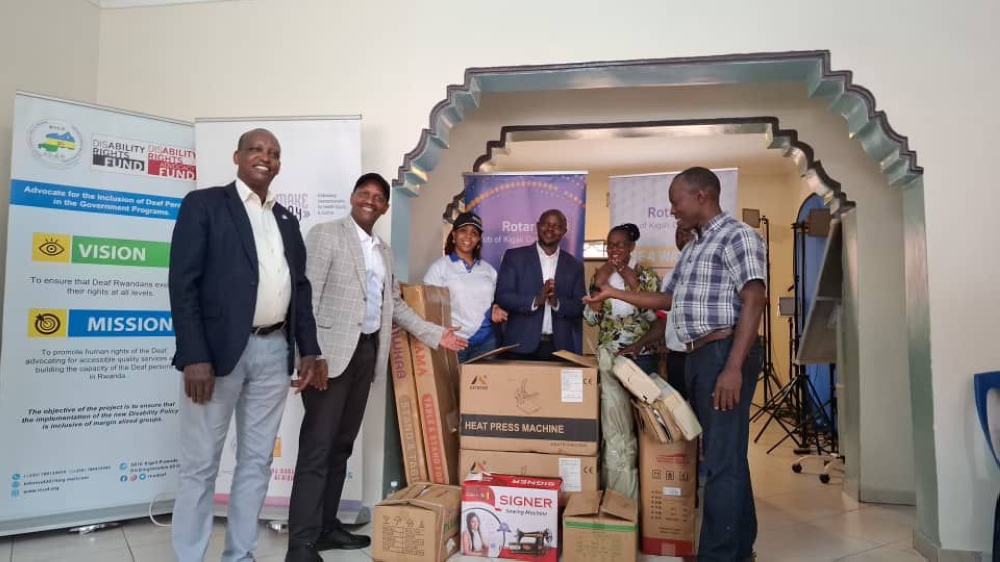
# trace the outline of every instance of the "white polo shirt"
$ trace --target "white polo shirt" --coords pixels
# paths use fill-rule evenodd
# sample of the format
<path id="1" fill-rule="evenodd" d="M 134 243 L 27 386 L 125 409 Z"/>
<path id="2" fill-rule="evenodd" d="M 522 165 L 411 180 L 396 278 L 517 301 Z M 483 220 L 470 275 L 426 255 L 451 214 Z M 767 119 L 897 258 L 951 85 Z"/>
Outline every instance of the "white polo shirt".
<path id="1" fill-rule="evenodd" d="M 470 266 L 455 254 L 449 254 L 441 257 L 430 266 L 423 279 L 424 284 L 449 288 L 451 300 L 451 313 L 452 323 L 460 327 L 457 335 L 468 340 L 480 330 L 488 316 L 493 302 L 497 276 L 496 270 L 488 263 L 482 260 L 477 260 Z"/>

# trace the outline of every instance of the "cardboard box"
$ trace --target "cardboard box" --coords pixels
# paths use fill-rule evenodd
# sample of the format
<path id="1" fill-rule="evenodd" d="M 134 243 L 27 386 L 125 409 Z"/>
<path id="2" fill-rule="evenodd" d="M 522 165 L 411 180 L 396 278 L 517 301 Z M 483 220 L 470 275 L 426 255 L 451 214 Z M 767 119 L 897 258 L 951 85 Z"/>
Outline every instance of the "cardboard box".
<path id="1" fill-rule="evenodd" d="M 372 555 L 375 561 L 396 562 L 443 562 L 459 550 L 458 530 L 461 501 L 461 488 L 457 486 L 448 486 L 425 483 L 420 483 L 406 487 L 375 506 L 374 511 Z"/>
<path id="2" fill-rule="evenodd" d="M 461 445 L 463 449 L 521 452 L 584 456 L 597 455 L 600 436 L 598 425 L 599 413 L 599 393 L 596 363 L 593 359 L 566 352 L 557 352 L 564 361 L 552 362 L 510 361 L 499 360 L 466 362 L 461 366 Z"/>
<path id="3" fill-rule="evenodd" d="M 393 323 L 390 345 L 390 362 L 405 476 L 407 483 L 425 482 L 429 481 L 423 441 L 415 378 L 411 354 L 411 349 L 408 334 Z"/>
<path id="4" fill-rule="evenodd" d="M 639 436 L 640 508 L 641 516 L 641 551 L 647 554 L 674 556 L 684 556 L 694 554 L 695 535 L 695 499 L 697 491 L 697 441 L 678 441 L 668 444 L 659 443 L 651 436 L 643 432 Z"/>
<path id="5" fill-rule="evenodd" d="M 526 453 L 466 450 L 462 449 L 460 453 L 459 470 L 463 475 L 472 472 L 488 472 L 499 474 L 557 478 L 561 478 L 562 482 L 560 497 L 560 505 L 566 505 L 570 493 L 585 491 L 595 491 L 599 489 L 598 460 L 596 456 L 588 457 Z"/>
<path id="6" fill-rule="evenodd" d="M 637 557 L 638 505 L 636 501 L 609 490 L 604 492 L 596 491 L 574 494 L 569 501 L 563 515 L 563 562 L 614 562 L 635 561 Z"/>
<path id="7" fill-rule="evenodd" d="M 701 434 L 702 428 L 693 410 L 675 389 L 658 377 L 653 377 L 647 374 L 632 361 L 625 357 L 615 357 L 613 372 L 616 377 L 631 394 L 636 397 L 635 406 L 638 412 L 638 421 L 644 426 L 642 430 L 655 434 L 660 442 L 665 443 L 680 439 L 693 440 Z"/>
<path id="8" fill-rule="evenodd" d="M 458 367 L 457 355 L 452 351 L 442 348 L 432 350 L 414 337 L 409 337 L 414 369 L 422 435 L 429 479 L 433 483 L 457 485 L 460 481 L 457 470 L 459 445 L 458 428 L 459 416 L 456 386 Z M 404 299 L 413 310 L 426 320 L 441 325 L 450 325 L 450 296 L 447 288 L 418 285 L 402 285 Z"/>
<path id="9" fill-rule="evenodd" d="M 477 473 L 468 475 L 462 486 L 461 549 L 465 555 L 543 562 L 558 562 L 558 493 L 561 482 L 558 478 L 543 478 Z"/>

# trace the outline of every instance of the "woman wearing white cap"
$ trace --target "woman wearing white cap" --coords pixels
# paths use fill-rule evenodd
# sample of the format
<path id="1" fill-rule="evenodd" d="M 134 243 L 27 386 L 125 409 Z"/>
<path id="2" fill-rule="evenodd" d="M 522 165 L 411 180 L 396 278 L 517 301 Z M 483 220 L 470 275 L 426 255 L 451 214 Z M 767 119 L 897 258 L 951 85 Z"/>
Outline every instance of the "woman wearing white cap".
<path id="1" fill-rule="evenodd" d="M 455 334 L 468 340 L 468 347 L 457 354 L 460 362 L 497 348 L 492 324 L 506 321 L 507 313 L 493 302 L 497 273 L 490 264 L 480 259 L 483 227 L 480 217 L 470 212 L 463 212 L 455 219 L 444 248 L 444 255 L 430 266 L 423 279 L 423 284 L 446 287 L 450 290 L 451 302 L 452 324 L 461 327 Z"/>

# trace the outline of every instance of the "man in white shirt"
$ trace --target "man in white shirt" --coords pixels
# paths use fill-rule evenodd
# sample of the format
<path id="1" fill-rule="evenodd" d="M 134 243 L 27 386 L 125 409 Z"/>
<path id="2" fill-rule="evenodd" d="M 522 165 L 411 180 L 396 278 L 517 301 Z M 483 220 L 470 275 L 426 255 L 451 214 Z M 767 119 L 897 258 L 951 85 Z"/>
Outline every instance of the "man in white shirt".
<path id="1" fill-rule="evenodd" d="M 503 336 L 503 345 L 519 345 L 511 354 L 520 359 L 551 360 L 553 351 L 566 350 L 581 354 L 584 283 L 583 262 L 558 247 L 567 231 L 567 219 L 560 210 L 550 209 L 542 213 L 536 226 L 538 239 L 535 244 L 506 250 L 498 274 L 495 302 L 508 313 Z"/>
<path id="2" fill-rule="evenodd" d="M 370 537 L 346 532 L 337 516 L 349 459 L 362 422 L 372 381 L 386 375 L 391 329 L 394 322 L 432 348 L 445 347 L 456 351 L 466 348 L 467 341 L 455 335 L 455 330 L 424 321 L 403 301 L 394 275 L 391 248 L 373 233 L 374 224 L 389 208 L 390 187 L 387 181 L 378 174 L 368 173 L 357 179 L 350 201 L 350 216 L 315 226 L 307 236 L 308 259 L 307 274 L 314 288 L 313 303 L 322 357 L 318 363 L 320 374 L 302 394 L 305 411 L 300 432 L 298 455 L 289 509 L 289 546 L 285 562 L 322 562 L 319 551 L 335 549 L 360 549 L 371 545 Z"/>
<path id="3" fill-rule="evenodd" d="M 270 132 L 259 128 L 241 135 L 233 160 L 237 167 L 237 179 L 228 185 L 192 191 L 184 198 L 174 228 L 170 254 L 169 289 L 176 347 L 173 363 L 183 374 L 183 395 L 180 400 L 180 485 L 174 508 L 172 541 L 179 562 L 202 562 L 212 531 L 214 488 L 225 437 L 235 410 L 238 452 L 229 501 L 223 562 L 251 561 L 257 544 L 258 519 L 270 480 L 270 467 L 275 440 L 289 387 L 296 349 L 302 358 L 299 367 L 301 379 L 308 385 L 315 372 L 315 356 L 319 354 L 310 283 L 305 275 L 306 256 L 298 222 L 289 211 L 276 202 L 269 186 L 280 169 L 280 144 Z"/>

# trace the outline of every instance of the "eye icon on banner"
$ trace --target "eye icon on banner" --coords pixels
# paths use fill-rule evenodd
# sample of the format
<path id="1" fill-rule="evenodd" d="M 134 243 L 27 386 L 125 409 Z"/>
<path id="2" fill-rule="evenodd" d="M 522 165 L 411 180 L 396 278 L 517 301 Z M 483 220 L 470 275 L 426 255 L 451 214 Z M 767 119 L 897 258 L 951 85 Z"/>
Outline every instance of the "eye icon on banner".
<path id="1" fill-rule="evenodd" d="M 63 309 L 29 309 L 28 335 L 30 338 L 63 337 L 67 337 L 67 323 L 68 311 Z"/>
<path id="2" fill-rule="evenodd" d="M 72 238 L 68 235 L 47 233 L 33 233 L 32 240 L 32 261 L 39 261 L 67 263 L 70 262 L 70 254 L 69 250 Z"/>

